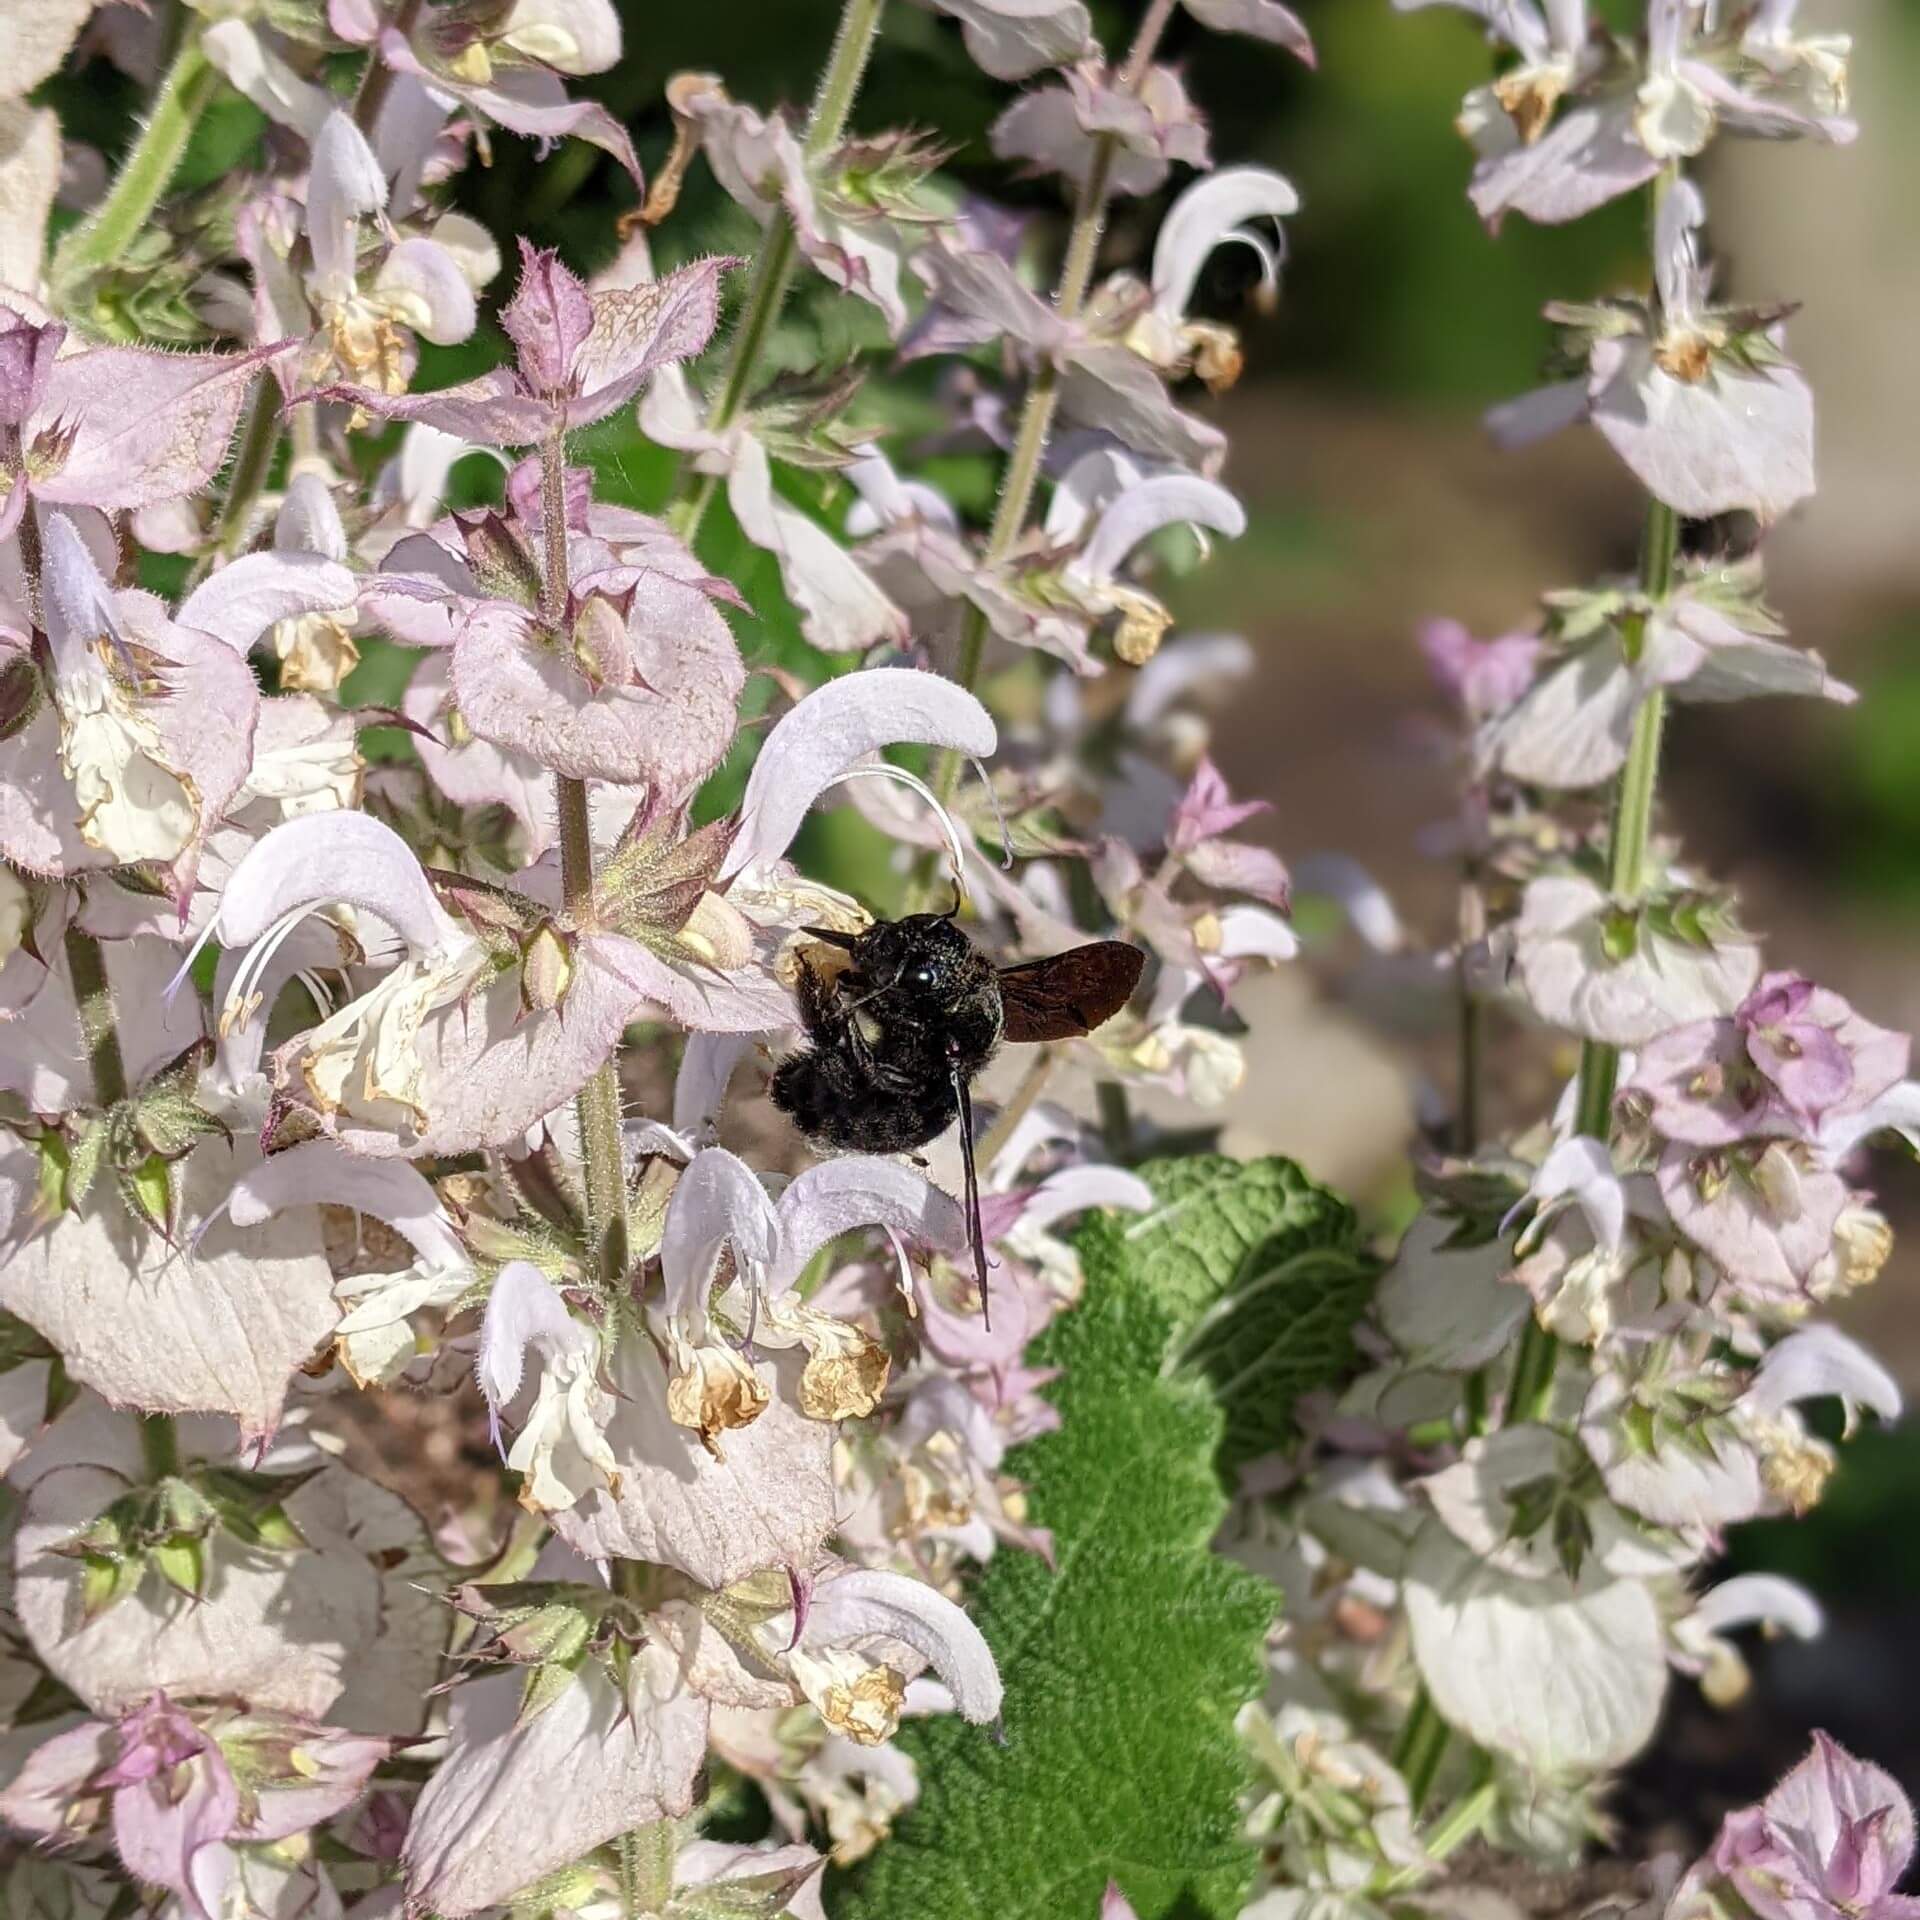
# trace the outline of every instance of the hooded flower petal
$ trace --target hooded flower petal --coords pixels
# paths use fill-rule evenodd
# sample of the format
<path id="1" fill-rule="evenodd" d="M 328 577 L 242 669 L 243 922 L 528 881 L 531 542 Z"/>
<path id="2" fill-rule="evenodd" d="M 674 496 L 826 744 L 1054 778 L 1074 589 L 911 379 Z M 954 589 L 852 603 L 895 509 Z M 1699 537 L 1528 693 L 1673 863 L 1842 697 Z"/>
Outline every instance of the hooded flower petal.
<path id="1" fill-rule="evenodd" d="M 818 1249 L 848 1231 L 876 1226 L 928 1246 L 953 1250 L 965 1245 L 966 1220 L 957 1203 L 922 1176 L 896 1162 L 865 1155 L 852 1155 L 821 1163 L 804 1171 L 783 1191 L 777 1208 L 778 1242 L 768 1281 L 776 1291 L 793 1286 Z"/>
<path id="2" fill-rule="evenodd" d="M 706 1296 L 713 1283 L 721 1253 L 731 1247 L 741 1279 L 750 1290 L 758 1285 L 777 1254 L 780 1230 L 775 1210 L 758 1178 L 745 1163 L 724 1149 L 710 1148 L 696 1155 L 677 1181 L 668 1209 L 660 1251 L 667 1313 L 675 1319 L 692 1324 L 696 1338 L 703 1337 Z"/>
<path id="3" fill-rule="evenodd" d="M 223 944 L 231 948 L 252 946 L 293 915 L 333 904 L 346 905 L 384 921 L 417 953 L 427 953 L 458 940 L 458 928 L 439 903 L 416 855 L 391 828 L 370 816 L 350 811 L 332 811 L 289 820 L 265 835 L 234 870 L 222 894 L 216 925 Z"/>
<path id="4" fill-rule="evenodd" d="M 412 1246 L 420 1261 L 437 1270 L 466 1269 L 469 1260 L 431 1184 L 410 1166 L 352 1157 L 331 1141 L 316 1140 L 299 1143 L 260 1163 L 236 1182 L 225 1201 L 226 1216 L 238 1227 L 252 1227 L 288 1208 L 301 1205 L 330 1205 L 350 1208 L 391 1225 Z"/>
<path id="5" fill-rule="evenodd" d="M 831 680 L 802 699 L 769 733 L 756 761 L 740 808 L 739 827 L 720 872 L 724 879 L 755 861 L 777 859 L 784 853 L 816 798 L 884 745 L 912 742 L 947 747 L 980 759 L 993 754 L 998 737 L 990 714 L 970 693 L 942 677 L 909 669 L 888 668 L 859 671 Z"/>
<path id="6" fill-rule="evenodd" d="M 858 1645 L 874 1639 L 905 1643 L 930 1664 L 951 1692 L 957 1712 L 975 1724 L 990 1722 L 999 1715 L 1003 1691 L 991 1651 L 977 1627 L 958 1606 L 924 1582 L 894 1573 L 856 1569 L 819 1584 L 798 1641 L 803 1649 Z"/>
<path id="7" fill-rule="evenodd" d="M 1858 1406 L 1866 1406 L 1884 1420 L 1897 1421 L 1904 1405 L 1898 1385 L 1884 1367 L 1853 1340 L 1832 1326 L 1814 1325 L 1790 1334 L 1766 1354 L 1743 1404 L 1756 1413 L 1769 1416 L 1803 1400 L 1832 1396 L 1840 1400 L 1850 1429 Z"/>
<path id="8" fill-rule="evenodd" d="M 1273 0 L 1185 0 L 1187 11 L 1213 31 L 1242 34 L 1283 47 L 1311 67 L 1316 64 L 1313 44 L 1305 26 L 1291 9 Z"/>
<path id="9" fill-rule="evenodd" d="M 813 644 L 830 653 L 863 652 L 882 645 L 904 645 L 909 631 L 907 618 L 837 540 L 808 515 L 784 501 L 773 488 L 770 464 L 760 443 L 748 433 L 737 442 L 728 483 L 728 501 L 748 539 L 777 556 L 784 586 L 800 615 L 803 632 Z"/>

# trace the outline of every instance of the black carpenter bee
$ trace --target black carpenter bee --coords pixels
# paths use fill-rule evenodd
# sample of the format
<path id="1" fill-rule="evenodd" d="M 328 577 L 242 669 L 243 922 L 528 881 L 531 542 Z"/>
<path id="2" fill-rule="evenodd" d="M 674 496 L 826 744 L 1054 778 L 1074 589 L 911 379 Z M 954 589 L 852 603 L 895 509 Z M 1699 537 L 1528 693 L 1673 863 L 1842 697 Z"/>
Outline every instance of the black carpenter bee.
<path id="1" fill-rule="evenodd" d="M 809 1044 L 780 1063 L 771 1082 L 771 1098 L 811 1140 L 834 1147 L 876 1153 L 913 1151 L 960 1121 L 966 1204 L 984 1310 L 987 1281 L 972 1133 L 971 1085 L 1004 1041 L 1040 1043 L 1086 1035 L 1120 1010 L 1139 982 L 1145 954 L 1122 941 L 1101 941 L 1009 968 L 998 968 L 947 915 L 922 914 L 876 924 L 857 936 L 814 927 L 811 936 L 848 954 L 851 963 L 830 974 L 802 958 L 798 995 L 800 1016 Z"/>

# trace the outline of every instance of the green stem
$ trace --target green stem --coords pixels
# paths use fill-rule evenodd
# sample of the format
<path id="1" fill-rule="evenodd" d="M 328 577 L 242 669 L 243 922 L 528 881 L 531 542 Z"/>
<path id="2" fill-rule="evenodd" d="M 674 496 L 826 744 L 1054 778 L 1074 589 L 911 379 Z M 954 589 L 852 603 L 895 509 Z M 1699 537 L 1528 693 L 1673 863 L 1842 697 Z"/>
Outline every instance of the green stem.
<path id="1" fill-rule="evenodd" d="M 128 1088 L 115 1022 L 112 996 L 100 941 L 76 926 L 69 926 L 64 936 L 64 947 L 83 1040 L 92 1074 L 97 1103 L 101 1109 L 110 1108 L 125 1098 Z"/>
<path id="2" fill-rule="evenodd" d="M 1485 1008 L 1467 981 L 1464 962 L 1459 977 L 1459 1083 L 1455 1121 L 1455 1147 L 1462 1155 L 1470 1155 L 1477 1145 L 1480 1131 L 1480 1094 Z"/>
<path id="3" fill-rule="evenodd" d="M 1096 1097 L 1101 1123 L 1104 1148 L 1110 1159 L 1123 1166 L 1131 1164 L 1136 1154 L 1132 1117 L 1125 1087 L 1117 1081 L 1101 1080 L 1096 1084 Z"/>
<path id="4" fill-rule="evenodd" d="M 1430 1793 L 1450 1739 L 1451 1729 L 1435 1708 L 1424 1685 L 1416 1693 L 1413 1705 L 1395 1746 L 1391 1759 L 1407 1782 L 1410 1805 L 1416 1816 Z"/>
<path id="5" fill-rule="evenodd" d="M 148 1413 L 140 1417 L 140 1437 L 143 1460 L 149 1481 L 156 1482 L 176 1474 L 179 1468 L 178 1436 L 174 1420 L 169 1415 Z"/>
<path id="6" fill-rule="evenodd" d="M 154 97 L 151 112 L 104 201 L 57 249 L 50 274 L 57 297 L 63 301 L 89 276 L 114 263 L 146 225 L 181 160 L 194 127 L 219 87 L 221 77 L 205 57 L 198 32 L 190 28 L 183 36 L 172 63 Z"/>
<path id="7" fill-rule="evenodd" d="M 228 559 L 240 553 L 247 543 L 254 509 L 265 487 L 281 437 L 282 415 L 278 382 L 264 374 L 255 381 L 255 391 L 222 506 L 217 541 L 218 552 Z"/>
<path id="8" fill-rule="evenodd" d="M 618 1850 L 623 1920 L 638 1920 L 638 1916 L 666 1914 L 672 1901 L 674 1873 L 678 1850 L 678 1835 L 673 1821 L 664 1819 L 620 1836 Z"/>
<path id="9" fill-rule="evenodd" d="M 603 1281 L 612 1289 L 624 1278 L 629 1260 L 629 1228 L 621 1128 L 621 1105 L 616 1054 L 597 1069 L 576 1095 L 588 1213 L 588 1231 Z M 570 569 L 565 494 L 566 454 L 564 436 L 555 436 L 542 448 L 542 515 L 545 555 L 540 600 L 541 622 L 557 635 L 566 620 Z M 594 868 L 588 784 L 583 779 L 556 776 L 564 907 L 576 933 L 594 925 Z"/>
<path id="10" fill-rule="evenodd" d="M 1666 712 L 1665 692 L 1656 688 L 1645 696 L 1636 712 L 1626 760 L 1617 785 L 1609 842 L 1609 892 L 1614 904 L 1631 908 L 1645 892 L 1659 762 Z M 1576 1131 L 1604 1140 L 1608 1134 L 1618 1066 L 1617 1048 L 1590 1039 L 1583 1043 L 1576 1109 Z M 1678 518 L 1671 508 L 1656 500 L 1649 502 L 1642 545 L 1640 576 L 1642 592 L 1653 602 L 1663 601 L 1672 589 L 1678 549 Z M 1644 628 L 1644 616 L 1625 635 L 1630 661 L 1639 654 Z"/>
<path id="11" fill-rule="evenodd" d="M 1559 1357 L 1559 1341 L 1530 1316 L 1524 1325 L 1516 1355 L 1502 1424 L 1510 1426 L 1535 1422 L 1545 1417 Z"/>
<path id="12" fill-rule="evenodd" d="M 1662 688 L 1648 691 L 1636 712 L 1626 761 L 1617 785 L 1609 838 L 1609 892 L 1614 905 L 1632 908 L 1645 891 L 1666 700 Z M 1618 1048 L 1589 1038 L 1583 1041 L 1575 1103 L 1575 1132 L 1605 1141 L 1609 1138 L 1618 1071 Z M 1639 575 L 1640 592 L 1652 606 L 1663 602 L 1672 591 L 1679 551 L 1679 516 L 1666 502 L 1649 497 L 1643 529 Z M 1558 1344 L 1531 1319 L 1516 1360 L 1506 1421 L 1536 1419 L 1547 1405 Z M 1680 176 L 1677 163 L 1664 169 L 1651 185 L 1648 228 L 1656 230 L 1662 201 Z M 1629 667 L 1636 665 L 1643 646 L 1647 617 L 1644 613 L 1628 621 L 1621 636 Z"/>
<path id="13" fill-rule="evenodd" d="M 784 207 L 777 207 L 759 249 L 745 309 L 734 339 L 718 398 L 707 416 L 706 430 L 718 433 L 734 423 L 749 397 L 760 358 L 774 330 L 798 262 L 798 245 L 792 222 Z M 886 0 L 845 0 L 835 40 L 820 82 L 802 143 L 809 161 L 828 152 L 841 140 L 881 23 Z M 691 545 L 718 491 L 718 476 L 708 474 L 672 517 L 675 531 Z"/>
<path id="14" fill-rule="evenodd" d="M 621 1128 L 621 1100 L 615 1059 L 609 1059 L 583 1084 L 576 1098 L 576 1113 L 581 1137 L 590 1240 L 597 1254 L 602 1279 L 612 1287 L 624 1277 L 629 1259 L 629 1235 Z M 559 775 L 557 779 L 564 899 L 575 926 L 591 925 L 594 872 L 587 782 Z"/>
<path id="15" fill-rule="evenodd" d="M 1463 1795 L 1438 1817 L 1423 1839 L 1427 1853 L 1433 1860 L 1444 1860 L 1484 1828 L 1498 1801 L 1498 1788 L 1490 1778 Z"/>

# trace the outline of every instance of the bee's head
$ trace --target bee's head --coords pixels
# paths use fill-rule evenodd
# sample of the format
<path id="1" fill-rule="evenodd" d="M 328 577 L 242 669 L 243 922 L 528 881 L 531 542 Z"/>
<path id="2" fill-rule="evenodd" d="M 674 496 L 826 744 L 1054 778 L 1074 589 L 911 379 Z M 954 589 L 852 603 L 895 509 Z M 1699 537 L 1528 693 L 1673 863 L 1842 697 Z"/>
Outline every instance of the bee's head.
<path id="1" fill-rule="evenodd" d="M 931 1010 L 949 1008 L 977 989 L 984 962 L 966 934 L 946 916 L 921 913 L 898 921 L 877 923 L 862 936 L 855 964 L 874 986 L 886 986 Z"/>

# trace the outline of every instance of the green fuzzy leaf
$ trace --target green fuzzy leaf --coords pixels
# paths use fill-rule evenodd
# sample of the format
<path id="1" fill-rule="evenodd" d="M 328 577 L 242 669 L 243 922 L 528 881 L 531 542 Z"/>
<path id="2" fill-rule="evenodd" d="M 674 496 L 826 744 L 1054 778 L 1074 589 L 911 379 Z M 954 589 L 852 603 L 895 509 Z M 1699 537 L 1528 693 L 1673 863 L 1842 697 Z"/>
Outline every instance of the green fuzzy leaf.
<path id="1" fill-rule="evenodd" d="M 1219 1465 L 1229 1480 L 1241 1463 L 1289 1446 L 1297 1436 L 1292 1410 L 1301 1393 L 1342 1383 L 1357 1365 L 1351 1334 L 1370 1296 L 1379 1264 L 1359 1246 L 1353 1209 L 1286 1159 L 1268 1158 L 1245 1163 L 1207 1154 L 1163 1164 L 1149 1174 L 1163 1205 L 1149 1216 L 1105 1218 L 1089 1228 L 1082 1246 L 1116 1259 L 1121 1251 L 1167 1310 L 1172 1324 L 1171 1358 L 1206 1375 L 1227 1417 Z"/>
<path id="2" fill-rule="evenodd" d="M 1232 1719 L 1264 1684 L 1263 1640 L 1278 1602 L 1271 1587 L 1209 1551 L 1225 1505 L 1213 1467 L 1224 1424 L 1201 1379 L 1161 1371 L 1175 1325 L 1160 1285 L 1112 1222 L 1082 1235 L 1086 1297 L 1035 1345 L 1033 1362 L 1064 1369 L 1052 1391 L 1063 1425 L 1015 1452 L 1008 1466 L 1028 1484 L 1032 1520 L 1052 1530 L 1059 1573 L 1031 1554 L 1001 1552 L 983 1573 L 972 1610 L 995 1652 L 1006 1688 L 1005 1745 L 955 1718 L 910 1724 L 899 1740 L 920 1766 L 922 1797 L 828 1906 L 840 1920 L 1047 1920 L 1096 1912 L 1108 1878 L 1117 1879 L 1144 1920 L 1237 1915 L 1255 1865 L 1235 1805 L 1248 1777 Z M 1182 1186 L 1182 1168 L 1168 1163 L 1143 1170 L 1157 1189 Z M 1193 1212 L 1189 1231 L 1210 1241 L 1209 1215 Z M 1177 1228 L 1150 1243 L 1162 1253 L 1183 1242 Z"/>

